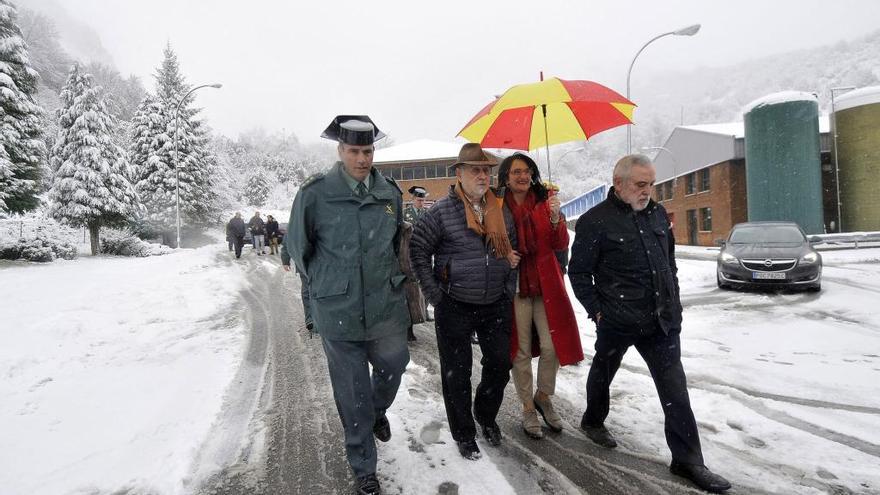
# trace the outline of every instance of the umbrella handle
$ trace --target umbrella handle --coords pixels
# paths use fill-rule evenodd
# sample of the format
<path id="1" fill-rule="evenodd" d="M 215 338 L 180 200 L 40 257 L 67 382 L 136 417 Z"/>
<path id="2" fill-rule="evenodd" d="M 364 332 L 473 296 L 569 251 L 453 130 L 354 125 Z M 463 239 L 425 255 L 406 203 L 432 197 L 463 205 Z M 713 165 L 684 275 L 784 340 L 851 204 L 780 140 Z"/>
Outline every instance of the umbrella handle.
<path id="1" fill-rule="evenodd" d="M 543 119 L 545 135 L 545 146 L 548 165 L 548 181 L 552 181 L 552 174 L 550 158 L 549 143 L 549 138 L 547 120 L 547 108 L 545 103 L 541 105 L 543 115 Z"/>

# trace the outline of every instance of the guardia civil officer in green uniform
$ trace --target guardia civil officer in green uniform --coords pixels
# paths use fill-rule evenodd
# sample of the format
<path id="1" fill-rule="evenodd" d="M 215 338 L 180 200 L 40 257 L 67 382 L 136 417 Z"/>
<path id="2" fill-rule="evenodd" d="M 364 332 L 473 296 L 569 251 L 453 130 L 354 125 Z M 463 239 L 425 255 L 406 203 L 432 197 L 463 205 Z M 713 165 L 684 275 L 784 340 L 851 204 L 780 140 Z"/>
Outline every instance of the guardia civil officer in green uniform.
<path id="1" fill-rule="evenodd" d="M 374 142 L 384 136 L 367 116 L 342 115 L 335 118 L 321 136 L 338 141 L 339 160 L 329 170 L 311 177 L 302 185 L 293 202 L 285 246 L 298 271 L 307 278 L 310 310 L 315 330 L 320 334 L 328 365 L 335 401 L 343 425 L 347 458 L 357 480 L 357 494 L 381 494 L 376 474 L 377 456 L 374 436 L 384 442 L 391 438 L 391 429 L 385 414 L 395 397 L 409 358 L 405 331 L 410 323 L 403 286 L 406 277 L 401 271 L 398 257 L 399 237 L 403 220 L 402 193 L 394 181 L 385 177 L 372 167 Z"/>
<path id="2" fill-rule="evenodd" d="M 413 186 L 408 189 L 413 201 L 404 210 L 404 219 L 408 222 L 414 225 L 418 220 L 428 209 L 424 206 L 425 200 L 428 194 L 425 188 L 418 186 Z"/>

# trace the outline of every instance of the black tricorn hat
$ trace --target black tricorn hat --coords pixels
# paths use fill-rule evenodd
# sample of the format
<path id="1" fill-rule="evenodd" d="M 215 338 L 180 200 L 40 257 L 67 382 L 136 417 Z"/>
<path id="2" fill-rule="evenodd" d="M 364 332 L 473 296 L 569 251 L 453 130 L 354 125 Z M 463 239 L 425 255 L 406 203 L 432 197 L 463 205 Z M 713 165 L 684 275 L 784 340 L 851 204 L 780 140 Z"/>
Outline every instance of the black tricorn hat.
<path id="1" fill-rule="evenodd" d="M 408 189 L 409 193 L 416 197 L 422 198 L 427 197 L 428 193 L 426 189 L 420 186 L 413 186 Z"/>
<path id="2" fill-rule="evenodd" d="M 321 135 L 322 138 L 331 139 L 346 144 L 360 146 L 365 146 L 370 145 L 386 136 L 380 131 L 369 117 L 365 115 L 338 115 L 324 131 Z"/>

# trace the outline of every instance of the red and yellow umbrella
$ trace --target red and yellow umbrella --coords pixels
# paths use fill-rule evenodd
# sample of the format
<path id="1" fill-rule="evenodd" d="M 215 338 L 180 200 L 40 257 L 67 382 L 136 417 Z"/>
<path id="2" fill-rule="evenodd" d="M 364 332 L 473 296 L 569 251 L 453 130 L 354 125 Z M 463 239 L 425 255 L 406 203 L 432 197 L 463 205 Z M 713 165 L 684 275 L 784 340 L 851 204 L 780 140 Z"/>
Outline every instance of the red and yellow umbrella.
<path id="1" fill-rule="evenodd" d="M 458 134 L 471 142 L 476 142 L 487 148 L 501 148 L 531 151 L 546 146 L 549 155 L 549 146 L 572 141 L 583 141 L 598 133 L 611 128 L 632 123 L 633 111 L 636 105 L 618 93 L 598 83 L 584 80 L 569 81 L 555 78 L 533 83 L 513 86 L 502 95 L 482 109 Z"/>

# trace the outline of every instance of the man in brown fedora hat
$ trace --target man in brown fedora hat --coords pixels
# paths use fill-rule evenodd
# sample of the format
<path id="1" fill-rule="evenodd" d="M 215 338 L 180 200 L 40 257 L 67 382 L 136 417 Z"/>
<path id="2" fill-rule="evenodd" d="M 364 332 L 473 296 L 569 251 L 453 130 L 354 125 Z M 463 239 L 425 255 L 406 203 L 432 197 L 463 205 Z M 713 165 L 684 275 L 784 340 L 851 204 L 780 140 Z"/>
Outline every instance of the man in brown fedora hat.
<path id="1" fill-rule="evenodd" d="M 498 163 L 475 143 L 463 145 L 455 165 L 456 184 L 450 187 L 449 194 L 435 203 L 416 224 L 411 243 L 411 261 L 425 296 L 435 308 L 435 324 L 441 368 L 442 389 L 450 428 L 461 455 L 468 459 L 480 458 L 474 419 L 481 426 L 483 435 L 490 445 L 497 446 L 501 443 L 501 432 L 495 420 L 503 398 L 504 389 L 509 380 L 511 303 L 515 290 L 517 256 L 515 250 L 516 232 L 511 214 L 489 186 L 491 169 Z M 471 411 L 471 380 L 472 354 L 470 336 L 476 330 L 482 353 L 482 375 L 473 400 L 473 415 Z"/>

